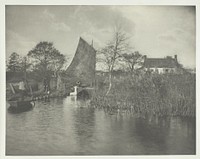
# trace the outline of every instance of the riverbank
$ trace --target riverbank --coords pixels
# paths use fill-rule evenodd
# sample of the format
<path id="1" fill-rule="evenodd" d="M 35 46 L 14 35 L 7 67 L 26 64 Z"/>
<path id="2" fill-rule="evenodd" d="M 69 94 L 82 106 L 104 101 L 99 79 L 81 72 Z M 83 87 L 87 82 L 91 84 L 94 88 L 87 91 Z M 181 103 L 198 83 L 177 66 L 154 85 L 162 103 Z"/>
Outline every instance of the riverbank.
<path id="1" fill-rule="evenodd" d="M 137 114 L 143 117 L 152 116 L 158 116 L 162 117 L 167 116 L 195 117 L 195 109 L 196 105 L 195 100 L 196 93 L 195 84 L 195 74 L 168 74 L 162 75 L 158 74 L 154 74 L 136 75 L 132 77 L 128 76 L 116 79 L 113 79 L 113 83 L 111 91 L 106 97 L 105 93 L 107 90 L 107 84 L 99 88 L 94 95 L 91 100 L 91 105 L 105 110 L 107 112 L 111 113 L 121 112 L 132 113 Z"/>

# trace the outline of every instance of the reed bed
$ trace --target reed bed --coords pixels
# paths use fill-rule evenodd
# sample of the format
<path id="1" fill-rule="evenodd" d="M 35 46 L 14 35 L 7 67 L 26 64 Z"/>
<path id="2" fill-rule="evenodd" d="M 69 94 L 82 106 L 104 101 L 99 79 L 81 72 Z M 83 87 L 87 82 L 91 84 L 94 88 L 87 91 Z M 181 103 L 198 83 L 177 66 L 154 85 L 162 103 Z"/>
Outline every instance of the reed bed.
<path id="1" fill-rule="evenodd" d="M 131 113 L 139 115 L 143 117 L 150 116 L 156 116 L 160 117 L 169 116 L 195 117 L 195 109 L 196 105 L 195 100 L 196 93 L 195 86 L 195 74 L 166 74 L 162 75 L 158 74 L 146 74 L 142 75 L 126 76 L 119 78 L 113 79 L 113 86 L 110 93 L 106 97 L 105 93 L 107 89 L 107 83 L 106 83 L 98 89 L 94 95 L 91 100 L 91 106 L 101 109 L 110 114 L 117 113 Z"/>

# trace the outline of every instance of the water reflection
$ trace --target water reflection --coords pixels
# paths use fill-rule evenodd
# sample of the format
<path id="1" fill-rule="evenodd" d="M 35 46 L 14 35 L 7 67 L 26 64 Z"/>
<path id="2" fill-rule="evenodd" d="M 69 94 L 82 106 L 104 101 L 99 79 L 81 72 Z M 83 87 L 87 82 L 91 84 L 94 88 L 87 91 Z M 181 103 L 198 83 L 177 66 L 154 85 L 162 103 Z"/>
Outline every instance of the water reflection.
<path id="1" fill-rule="evenodd" d="M 104 111 L 88 107 L 89 101 L 77 100 L 76 97 L 69 97 L 65 99 L 54 99 L 49 102 L 40 102 L 36 103 L 36 107 L 31 111 L 18 114 L 11 114 L 7 113 L 6 136 L 6 154 L 9 155 L 124 155 L 175 154 L 195 154 L 195 120 L 175 118 L 152 118 L 151 120 L 141 118 L 128 114 L 117 114 L 111 115 L 104 113 Z"/>
<path id="2" fill-rule="evenodd" d="M 75 122 L 74 125 L 74 132 L 76 136 L 77 142 L 80 148 L 78 151 L 78 154 L 84 154 L 85 150 L 87 151 L 87 148 L 91 146 L 88 144 L 92 143 L 90 141 L 92 140 L 94 132 L 95 122 L 94 110 L 93 109 L 83 108 L 85 107 L 81 107 L 73 111 L 73 118 Z"/>

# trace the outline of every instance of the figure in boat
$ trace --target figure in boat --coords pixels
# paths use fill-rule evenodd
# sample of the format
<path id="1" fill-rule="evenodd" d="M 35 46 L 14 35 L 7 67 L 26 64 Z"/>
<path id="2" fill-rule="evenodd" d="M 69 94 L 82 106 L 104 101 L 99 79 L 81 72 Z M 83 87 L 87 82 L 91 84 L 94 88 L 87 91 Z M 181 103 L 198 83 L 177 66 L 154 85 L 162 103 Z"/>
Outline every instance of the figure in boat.
<path id="1" fill-rule="evenodd" d="M 22 78 L 22 79 L 19 83 L 19 93 L 21 97 L 21 101 L 23 101 L 26 94 L 26 91 L 24 78 Z"/>

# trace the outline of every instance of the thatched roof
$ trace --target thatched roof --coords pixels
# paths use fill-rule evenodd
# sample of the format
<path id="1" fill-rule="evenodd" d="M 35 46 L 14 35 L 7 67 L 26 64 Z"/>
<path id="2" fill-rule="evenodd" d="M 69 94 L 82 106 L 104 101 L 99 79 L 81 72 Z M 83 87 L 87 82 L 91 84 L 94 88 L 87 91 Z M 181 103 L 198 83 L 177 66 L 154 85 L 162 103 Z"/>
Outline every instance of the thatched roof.
<path id="1" fill-rule="evenodd" d="M 146 58 L 144 62 L 144 67 L 149 68 L 176 68 L 178 65 L 177 61 L 174 59 L 170 57 L 166 57 L 168 58 Z"/>
<path id="2" fill-rule="evenodd" d="M 62 77 L 62 81 L 69 85 L 75 85 L 77 81 L 84 85 L 92 85 L 90 84 L 94 83 L 95 75 L 96 55 L 96 50 L 84 40 L 80 37 L 77 49 L 73 59 L 71 63 Z"/>

